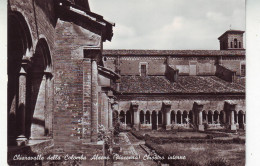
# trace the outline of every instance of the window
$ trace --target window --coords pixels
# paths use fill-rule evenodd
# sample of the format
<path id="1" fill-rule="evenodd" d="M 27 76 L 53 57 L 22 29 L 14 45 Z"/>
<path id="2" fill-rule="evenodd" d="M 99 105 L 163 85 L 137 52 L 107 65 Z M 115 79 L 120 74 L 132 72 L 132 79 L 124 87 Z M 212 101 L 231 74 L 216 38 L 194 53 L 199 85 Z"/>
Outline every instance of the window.
<path id="1" fill-rule="evenodd" d="M 234 39 L 234 48 L 237 48 L 238 47 L 237 43 L 237 39 Z"/>
<path id="2" fill-rule="evenodd" d="M 246 73 L 245 65 L 243 65 L 245 64 L 241 65 L 241 76 L 244 77 Z"/>
<path id="3" fill-rule="evenodd" d="M 233 48 L 233 42 L 231 42 L 231 48 Z"/>
<path id="4" fill-rule="evenodd" d="M 147 65 L 143 64 L 141 66 L 141 76 L 146 76 L 146 66 Z"/>

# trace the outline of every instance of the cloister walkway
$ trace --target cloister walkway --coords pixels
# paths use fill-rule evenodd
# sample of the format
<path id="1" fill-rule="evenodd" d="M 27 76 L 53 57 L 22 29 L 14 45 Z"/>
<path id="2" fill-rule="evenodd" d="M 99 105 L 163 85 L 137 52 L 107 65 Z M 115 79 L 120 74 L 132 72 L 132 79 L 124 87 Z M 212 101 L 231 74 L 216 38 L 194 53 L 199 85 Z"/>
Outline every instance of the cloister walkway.
<path id="1" fill-rule="evenodd" d="M 119 140 L 118 145 L 120 146 L 120 150 L 119 155 L 122 156 L 136 156 L 140 155 L 140 159 L 136 160 L 118 160 L 113 163 L 113 166 L 153 166 L 157 166 L 157 165 L 154 161 L 150 160 L 143 160 L 144 155 L 146 155 L 146 153 L 140 146 L 140 144 L 144 144 L 145 143 L 135 138 L 134 136 L 129 133 L 125 132 L 121 132 L 119 135 Z"/>

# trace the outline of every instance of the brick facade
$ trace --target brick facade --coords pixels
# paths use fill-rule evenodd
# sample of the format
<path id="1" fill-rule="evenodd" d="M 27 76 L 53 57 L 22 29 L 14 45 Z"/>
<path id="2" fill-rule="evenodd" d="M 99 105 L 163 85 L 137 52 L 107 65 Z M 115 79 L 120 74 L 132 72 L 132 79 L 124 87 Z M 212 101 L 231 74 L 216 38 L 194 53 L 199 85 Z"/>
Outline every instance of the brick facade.
<path id="1" fill-rule="evenodd" d="M 102 154 L 102 145 L 97 145 L 99 128 L 101 124 L 107 129 L 113 129 L 113 113 L 117 112 L 121 121 L 124 125 L 138 129 L 159 129 L 164 128 L 168 130 L 180 127 L 189 128 L 184 119 L 189 116 L 199 129 L 203 130 L 202 121 L 211 122 L 213 128 L 220 127 L 219 123 L 213 124 L 213 122 L 223 118 L 229 125 L 230 129 L 234 130 L 245 126 L 245 119 L 241 120 L 245 113 L 245 77 L 241 73 L 241 65 L 245 65 L 245 51 L 243 47 L 242 32 L 232 34 L 228 32 L 221 37 L 221 42 L 232 42 L 236 38 L 240 41 L 243 48 L 222 50 L 102 50 L 103 42 L 112 38 L 112 23 L 108 22 L 101 16 L 91 12 L 87 1 L 65 0 L 31 1 L 9 0 L 8 5 L 8 90 L 8 146 L 13 149 L 22 147 L 33 141 L 42 141 L 47 143 L 53 153 L 63 154 L 68 153 L 83 153 L 89 157 L 96 153 Z"/>
<path id="2" fill-rule="evenodd" d="M 88 157 L 102 153 L 102 145 L 97 145 L 98 120 L 107 127 L 111 128 L 112 118 L 112 112 L 109 106 L 108 89 L 102 92 L 98 82 L 99 74 L 99 66 L 103 66 L 100 60 L 101 56 L 103 42 L 112 38 L 112 28 L 113 24 L 108 22 L 101 16 L 90 11 L 88 1 L 56 1 L 52 0 L 46 1 L 22 1 L 12 0 L 8 2 L 8 10 L 9 20 L 8 24 L 9 32 L 8 37 L 9 41 L 8 46 L 8 76 L 9 80 L 8 85 L 8 122 L 9 126 L 8 131 L 8 139 L 10 148 L 18 148 L 34 141 L 45 140 L 53 140 L 51 145 L 53 153 L 84 153 L 88 152 Z M 108 70 L 106 70 L 105 78 L 113 81 L 115 75 Z M 99 102 L 103 103 L 99 113 Z M 101 93 L 100 100 L 98 94 Z"/>

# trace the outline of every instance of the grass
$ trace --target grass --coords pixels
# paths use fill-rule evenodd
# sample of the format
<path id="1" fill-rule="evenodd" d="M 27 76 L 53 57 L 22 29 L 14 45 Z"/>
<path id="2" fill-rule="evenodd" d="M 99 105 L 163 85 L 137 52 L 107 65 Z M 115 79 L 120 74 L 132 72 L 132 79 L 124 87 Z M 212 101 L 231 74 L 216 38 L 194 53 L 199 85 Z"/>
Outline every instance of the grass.
<path id="1" fill-rule="evenodd" d="M 166 137 L 175 138 L 190 137 L 204 137 L 208 135 L 204 133 L 194 132 L 180 132 L 174 133 L 160 132 L 156 132 L 154 133 L 150 133 L 148 134 L 152 137 Z"/>
<path id="2" fill-rule="evenodd" d="M 210 160 L 217 160 L 221 158 L 227 161 L 229 164 L 239 166 L 244 166 L 245 164 L 245 145 L 241 144 L 216 144 L 212 143 L 208 144 L 206 143 L 200 144 L 178 143 L 170 143 L 172 144 L 168 144 L 156 145 L 155 150 L 159 147 L 160 148 L 164 150 L 166 154 L 173 155 L 186 156 L 186 159 L 195 161 L 201 165 L 206 165 L 206 163 Z"/>

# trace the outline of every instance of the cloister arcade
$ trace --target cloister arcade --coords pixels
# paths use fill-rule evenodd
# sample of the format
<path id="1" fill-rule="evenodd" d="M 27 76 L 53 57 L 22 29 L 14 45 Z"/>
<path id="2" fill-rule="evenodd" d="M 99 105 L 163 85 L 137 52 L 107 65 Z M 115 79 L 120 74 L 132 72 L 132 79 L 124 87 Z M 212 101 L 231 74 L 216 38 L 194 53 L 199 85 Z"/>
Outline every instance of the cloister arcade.
<path id="1" fill-rule="evenodd" d="M 52 126 L 52 110 L 52 100 L 51 98 L 53 90 L 52 85 L 53 85 L 52 74 L 52 63 L 50 50 L 47 41 L 42 35 L 37 40 L 33 40 L 28 24 L 21 13 L 15 12 L 10 12 L 8 22 L 8 100 L 8 130 L 9 144 L 12 145 L 26 142 L 29 139 L 46 139 L 50 134 Z"/>
<path id="2" fill-rule="evenodd" d="M 155 130 L 163 128 L 167 125 L 171 125 L 170 129 L 175 129 L 180 127 L 189 129 L 194 125 L 199 121 L 195 119 L 200 117 L 198 116 L 193 116 L 197 113 L 192 110 L 186 111 L 188 110 L 171 110 L 169 114 L 164 114 L 162 110 L 152 110 L 154 111 L 146 110 L 139 110 L 139 129 L 151 129 Z M 232 122 L 231 115 L 222 110 L 221 111 L 215 110 L 202 110 L 202 123 L 208 125 L 209 129 L 222 129 L 225 124 L 231 124 Z M 116 110 L 114 110 L 114 122 L 117 118 L 121 123 L 122 125 L 130 127 L 134 127 L 134 116 L 133 111 L 127 110 L 122 110 L 119 112 Z M 246 123 L 245 118 L 245 112 L 241 110 L 234 110 L 234 123 L 237 129 L 244 129 L 245 123 Z M 166 119 L 167 119 L 167 115 L 169 115 L 170 120 L 170 124 L 167 124 Z"/>

